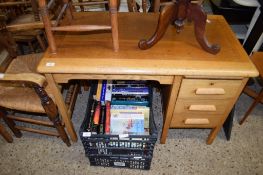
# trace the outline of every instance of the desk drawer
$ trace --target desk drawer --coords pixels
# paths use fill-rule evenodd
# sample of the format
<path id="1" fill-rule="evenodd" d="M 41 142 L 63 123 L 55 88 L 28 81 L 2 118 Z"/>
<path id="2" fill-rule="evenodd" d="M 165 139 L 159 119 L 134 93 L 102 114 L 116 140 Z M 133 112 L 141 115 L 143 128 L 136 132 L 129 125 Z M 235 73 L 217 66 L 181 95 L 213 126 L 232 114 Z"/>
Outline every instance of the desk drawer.
<path id="1" fill-rule="evenodd" d="M 185 114 L 175 114 L 172 119 L 170 126 L 172 128 L 211 128 L 216 127 L 222 118 L 224 116 L 220 115 L 194 115 L 196 116 Z"/>
<path id="2" fill-rule="evenodd" d="M 195 100 L 189 99 L 178 99 L 176 103 L 175 109 L 175 113 L 177 113 L 182 114 L 180 113 L 197 115 L 200 114 L 224 114 L 225 110 L 228 105 L 229 100 L 199 100 L 193 99 Z"/>
<path id="3" fill-rule="evenodd" d="M 222 99 L 233 98 L 236 94 L 237 89 L 238 89 L 242 82 L 241 80 L 211 80 L 207 79 L 203 80 L 197 79 L 184 79 L 182 82 L 179 95 L 178 98 L 182 98 L 209 99 Z"/>

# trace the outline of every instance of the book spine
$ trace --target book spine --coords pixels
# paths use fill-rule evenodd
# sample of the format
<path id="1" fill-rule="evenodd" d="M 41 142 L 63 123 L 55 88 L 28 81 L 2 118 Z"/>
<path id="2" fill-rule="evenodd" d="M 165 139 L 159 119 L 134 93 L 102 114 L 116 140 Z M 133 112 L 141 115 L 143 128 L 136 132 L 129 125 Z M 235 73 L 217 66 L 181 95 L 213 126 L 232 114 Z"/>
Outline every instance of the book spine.
<path id="1" fill-rule="evenodd" d="M 101 104 L 104 105 L 105 103 L 105 99 L 106 89 L 107 81 L 105 80 L 102 81 L 102 86 L 100 98 Z"/>
<path id="2" fill-rule="evenodd" d="M 105 120 L 106 116 L 104 115 L 106 115 L 105 106 L 101 106 L 100 121 L 99 128 L 97 129 L 99 129 L 98 133 L 100 134 L 104 134 L 105 130 L 105 126 L 104 128 L 105 124 Z"/>
<path id="3" fill-rule="evenodd" d="M 105 101 L 111 101 L 112 95 L 112 83 L 109 79 L 107 82 L 106 88 Z"/>
<path id="4" fill-rule="evenodd" d="M 99 123 L 100 115 L 101 105 L 99 101 L 98 100 L 97 105 L 95 111 L 94 118 L 93 119 L 93 123 L 96 125 L 100 124 Z"/>
<path id="5" fill-rule="evenodd" d="M 106 103 L 106 117 L 105 128 L 105 132 L 106 134 L 110 134 L 110 103 L 108 100 Z"/>
<path id="6" fill-rule="evenodd" d="M 95 108 L 96 103 L 95 100 L 92 100 L 92 107 L 91 108 L 89 122 L 87 127 L 87 131 L 90 132 L 92 131 L 93 124 L 93 120 Z"/>
<path id="7" fill-rule="evenodd" d="M 128 105 L 143 106 L 148 106 L 149 104 L 149 102 L 147 101 L 131 101 L 127 100 L 129 101 L 118 100 L 115 100 L 111 101 L 111 104 L 114 105 Z"/>
<path id="8" fill-rule="evenodd" d="M 100 79 L 98 82 L 96 96 L 96 100 L 99 101 L 100 101 L 101 94 L 102 86 L 102 82 Z"/>

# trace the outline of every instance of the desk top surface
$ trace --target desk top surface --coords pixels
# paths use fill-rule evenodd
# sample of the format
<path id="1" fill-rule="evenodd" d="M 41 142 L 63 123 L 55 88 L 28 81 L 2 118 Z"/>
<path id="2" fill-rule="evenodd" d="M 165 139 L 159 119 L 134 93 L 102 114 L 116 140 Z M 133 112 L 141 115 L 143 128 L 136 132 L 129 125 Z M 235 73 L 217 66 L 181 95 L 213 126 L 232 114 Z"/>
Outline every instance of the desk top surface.
<path id="1" fill-rule="evenodd" d="M 167 30 L 163 38 L 154 46 L 147 50 L 140 50 L 137 45 L 140 39 L 148 38 L 154 33 L 158 20 L 158 14 L 130 13 L 118 13 L 119 33 L 119 40 L 120 48 L 119 52 L 113 52 L 111 33 L 101 33 L 97 34 L 90 32 L 80 34 L 76 33 L 58 34 L 56 39 L 57 47 L 57 54 L 52 54 L 47 50 L 38 67 L 38 71 L 42 73 L 76 73 L 99 74 L 160 75 L 183 75 L 206 76 L 222 76 L 251 77 L 259 75 L 256 69 L 252 63 L 239 42 L 222 16 L 207 16 L 211 22 L 206 24 L 206 34 L 207 38 L 210 43 L 217 43 L 221 45 L 221 51 L 216 55 L 205 52 L 196 41 L 194 34 L 193 24 L 185 24 L 184 29 L 178 34 L 174 26 L 170 25 Z M 80 24 L 109 24 L 109 14 L 104 12 L 90 12 L 88 13 L 74 13 L 75 23 Z"/>

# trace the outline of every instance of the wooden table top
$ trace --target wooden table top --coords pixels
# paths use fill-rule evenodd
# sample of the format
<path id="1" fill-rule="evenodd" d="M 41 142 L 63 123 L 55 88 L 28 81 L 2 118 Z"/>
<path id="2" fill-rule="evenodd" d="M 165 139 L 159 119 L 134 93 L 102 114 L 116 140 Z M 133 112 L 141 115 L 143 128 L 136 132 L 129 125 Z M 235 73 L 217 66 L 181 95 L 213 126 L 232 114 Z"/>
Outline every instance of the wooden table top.
<path id="1" fill-rule="evenodd" d="M 111 33 L 89 34 L 92 32 L 86 33 L 74 33 L 60 34 L 56 39 L 58 48 L 56 54 L 52 54 L 47 50 L 38 67 L 38 71 L 42 73 L 75 73 L 98 74 L 118 74 L 141 75 L 187 75 L 210 76 L 254 77 L 258 75 L 256 68 L 251 62 L 248 56 L 222 16 L 210 16 L 208 17 L 211 22 L 206 24 L 206 36 L 211 43 L 217 43 L 221 45 L 221 50 L 217 55 L 213 55 L 204 51 L 197 42 L 194 35 L 193 24 L 186 24 L 179 35 L 171 24 L 164 37 L 154 46 L 147 50 L 140 50 L 137 45 L 139 40 L 144 38 L 148 38 L 154 33 L 158 20 L 158 14 L 148 13 L 118 13 L 119 31 L 119 38 L 120 48 L 119 52 L 114 52 L 112 46 Z M 75 13 L 74 15 L 76 24 L 109 24 L 109 14 L 104 12 L 89 12 L 87 13 Z"/>

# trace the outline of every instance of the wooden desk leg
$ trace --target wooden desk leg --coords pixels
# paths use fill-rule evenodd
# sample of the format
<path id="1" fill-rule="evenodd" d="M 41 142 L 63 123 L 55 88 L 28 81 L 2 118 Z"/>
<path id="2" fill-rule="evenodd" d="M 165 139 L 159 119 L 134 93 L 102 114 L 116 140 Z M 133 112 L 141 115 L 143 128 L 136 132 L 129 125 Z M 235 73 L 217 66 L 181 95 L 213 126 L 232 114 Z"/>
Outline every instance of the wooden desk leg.
<path id="1" fill-rule="evenodd" d="M 235 98 L 232 99 L 232 100 L 227 107 L 224 114 L 222 115 L 227 116 L 228 116 L 228 115 L 232 109 L 234 105 L 239 97 L 246 84 L 248 80 L 248 78 L 244 78 L 242 81 L 242 82 L 238 90 L 236 91 Z M 207 144 L 212 144 L 213 141 L 222 127 L 225 121 L 226 117 L 224 117 L 220 122 L 217 127 L 213 128 L 210 133 L 207 139 Z"/>
<path id="2" fill-rule="evenodd" d="M 164 108 L 165 109 L 164 116 L 165 117 L 164 119 L 162 132 L 160 142 L 162 143 L 160 144 L 165 144 L 166 140 L 166 139 L 170 125 L 171 119 L 172 119 L 174 110 L 177 97 L 181 83 L 182 79 L 182 76 L 175 76 L 174 79 L 173 84 L 168 88 L 163 90 L 166 90 L 167 94 L 168 102 Z"/>
<path id="3" fill-rule="evenodd" d="M 75 131 L 74 127 L 70 118 L 68 115 L 67 109 L 63 99 L 63 97 L 52 75 L 53 74 L 45 74 L 47 81 L 50 86 L 52 92 L 54 96 L 56 104 L 57 104 L 59 112 L 60 113 L 65 124 L 65 126 L 67 130 L 69 135 L 70 135 L 71 139 L 73 142 L 77 142 L 77 135 Z"/>

